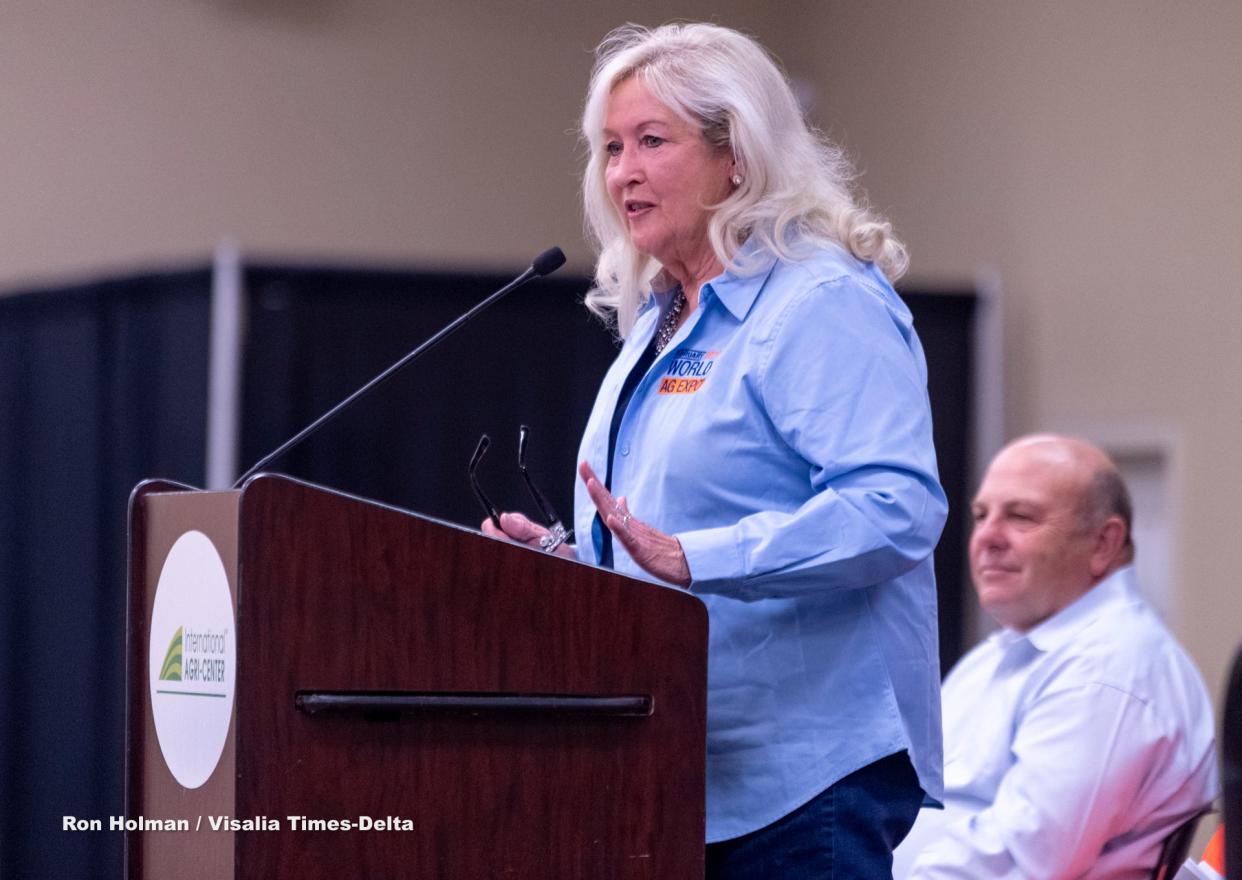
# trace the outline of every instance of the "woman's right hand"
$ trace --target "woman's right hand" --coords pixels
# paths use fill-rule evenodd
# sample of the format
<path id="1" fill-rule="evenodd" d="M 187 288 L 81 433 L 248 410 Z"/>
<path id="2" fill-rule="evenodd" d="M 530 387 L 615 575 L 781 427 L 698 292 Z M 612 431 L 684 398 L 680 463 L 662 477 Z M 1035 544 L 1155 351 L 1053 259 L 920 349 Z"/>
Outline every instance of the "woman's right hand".
<path id="1" fill-rule="evenodd" d="M 480 527 L 482 533 L 491 537 L 523 544 L 537 550 L 543 550 L 539 542 L 550 533 L 549 529 L 531 520 L 521 513 L 507 512 L 499 515 L 500 528 L 497 528 L 490 518 L 484 520 Z M 561 544 L 556 548 L 555 553 L 565 558 L 576 559 L 576 554 L 573 545 Z"/>

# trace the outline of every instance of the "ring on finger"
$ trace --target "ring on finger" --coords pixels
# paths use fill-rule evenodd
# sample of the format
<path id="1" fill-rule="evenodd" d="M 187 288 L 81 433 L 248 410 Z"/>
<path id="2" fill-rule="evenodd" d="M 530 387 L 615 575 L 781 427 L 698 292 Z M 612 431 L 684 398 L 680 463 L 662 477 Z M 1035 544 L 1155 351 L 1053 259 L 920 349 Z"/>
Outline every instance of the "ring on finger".
<path id="1" fill-rule="evenodd" d="M 572 532 L 566 529 L 559 521 L 553 524 L 548 532 L 539 538 L 539 546 L 544 552 L 551 553 L 556 551 L 558 547 L 572 539 Z"/>

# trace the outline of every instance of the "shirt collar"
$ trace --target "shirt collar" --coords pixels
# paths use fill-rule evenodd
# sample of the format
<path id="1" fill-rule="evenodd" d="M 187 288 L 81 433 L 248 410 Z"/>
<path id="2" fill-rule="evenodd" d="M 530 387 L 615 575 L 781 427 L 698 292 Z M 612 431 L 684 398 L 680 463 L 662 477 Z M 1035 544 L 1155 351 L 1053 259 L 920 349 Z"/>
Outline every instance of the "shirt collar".
<path id="1" fill-rule="evenodd" d="M 1042 652 L 1053 651 L 1070 641 L 1083 629 L 1113 606 L 1131 602 L 1137 594 L 1134 566 L 1125 566 L 1097 584 L 1076 600 L 1021 636 Z M 1012 632 L 1011 637 L 1020 635 Z"/>
<path id="2" fill-rule="evenodd" d="M 740 274 L 727 269 L 703 286 L 704 296 L 715 296 L 728 311 L 739 321 L 744 319 L 777 263 L 774 255 L 761 251 L 761 243 L 753 236 L 742 245 L 735 259 L 742 267 Z"/>

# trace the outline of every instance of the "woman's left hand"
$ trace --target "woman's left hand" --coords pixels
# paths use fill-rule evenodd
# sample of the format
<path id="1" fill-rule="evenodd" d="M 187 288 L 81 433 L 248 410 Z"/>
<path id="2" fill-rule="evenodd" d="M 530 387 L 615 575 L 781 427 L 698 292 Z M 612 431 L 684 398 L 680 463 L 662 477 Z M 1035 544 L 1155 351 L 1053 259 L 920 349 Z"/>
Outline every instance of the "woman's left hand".
<path id="1" fill-rule="evenodd" d="M 677 538 L 660 531 L 630 515 L 626 498 L 615 498 L 596 476 L 588 463 L 584 461 L 580 464 L 579 471 L 591 498 L 598 510 L 605 525 L 634 561 L 646 572 L 659 580 L 686 588 L 690 587 L 691 577 L 685 555 Z"/>

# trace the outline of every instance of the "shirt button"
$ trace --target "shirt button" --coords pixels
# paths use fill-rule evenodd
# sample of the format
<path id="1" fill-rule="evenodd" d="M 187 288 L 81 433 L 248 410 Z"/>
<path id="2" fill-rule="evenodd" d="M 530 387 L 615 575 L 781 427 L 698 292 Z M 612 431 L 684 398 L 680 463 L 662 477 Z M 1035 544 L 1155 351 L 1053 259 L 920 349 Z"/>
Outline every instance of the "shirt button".
<path id="1" fill-rule="evenodd" d="M 627 444 L 622 447 L 621 452 L 622 456 L 628 456 L 630 453 L 630 446 Z"/>

